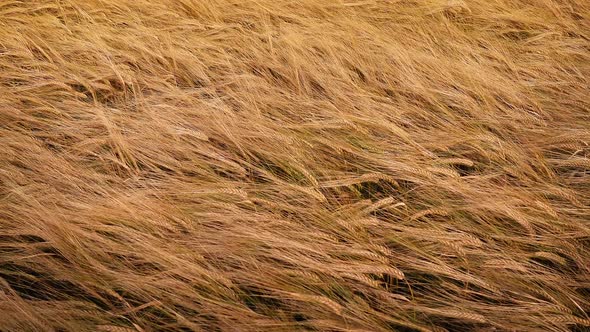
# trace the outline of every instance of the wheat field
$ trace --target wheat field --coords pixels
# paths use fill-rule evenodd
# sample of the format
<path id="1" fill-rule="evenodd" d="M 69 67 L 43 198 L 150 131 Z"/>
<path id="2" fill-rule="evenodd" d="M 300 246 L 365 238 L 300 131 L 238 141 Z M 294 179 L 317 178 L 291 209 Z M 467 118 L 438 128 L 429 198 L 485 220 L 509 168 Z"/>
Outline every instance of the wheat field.
<path id="1" fill-rule="evenodd" d="M 590 2 L 586 0 L 84 0 L 1 0 L 0 5 L 0 331 L 96 331 L 127 332 L 170 331 L 590 331 Z"/>

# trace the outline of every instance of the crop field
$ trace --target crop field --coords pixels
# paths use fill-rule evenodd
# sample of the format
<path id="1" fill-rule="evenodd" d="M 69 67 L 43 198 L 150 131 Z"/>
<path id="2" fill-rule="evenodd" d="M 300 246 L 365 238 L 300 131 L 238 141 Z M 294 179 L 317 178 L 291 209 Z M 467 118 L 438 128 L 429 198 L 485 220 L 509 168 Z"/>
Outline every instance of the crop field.
<path id="1" fill-rule="evenodd" d="M 453 332 L 590 331 L 590 0 L 0 0 L 0 331 L 111 332 L 202 331 Z"/>

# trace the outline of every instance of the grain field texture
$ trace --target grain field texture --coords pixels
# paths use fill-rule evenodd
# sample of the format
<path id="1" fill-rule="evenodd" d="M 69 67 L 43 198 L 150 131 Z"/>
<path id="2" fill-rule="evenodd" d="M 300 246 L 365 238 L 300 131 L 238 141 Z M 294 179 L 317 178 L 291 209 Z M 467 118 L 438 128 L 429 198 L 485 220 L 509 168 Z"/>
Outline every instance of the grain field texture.
<path id="1" fill-rule="evenodd" d="M 477 331 L 590 331 L 590 1 L 584 0 L 89 0 L 1 0 L 0 5 L 0 331 L 104 331 L 119 332 L 182 331 Z"/>

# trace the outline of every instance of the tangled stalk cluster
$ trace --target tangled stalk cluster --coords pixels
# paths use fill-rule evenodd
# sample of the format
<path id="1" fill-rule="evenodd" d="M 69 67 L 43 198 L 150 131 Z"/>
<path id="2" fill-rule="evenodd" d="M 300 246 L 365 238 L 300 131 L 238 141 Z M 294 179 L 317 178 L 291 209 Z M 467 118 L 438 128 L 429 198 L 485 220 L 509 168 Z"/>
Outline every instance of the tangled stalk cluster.
<path id="1" fill-rule="evenodd" d="M 590 2 L 585 0 L 173 0 L 10 0 L 0 1 L 0 331 L 483 331 L 588 331 L 590 323 Z"/>

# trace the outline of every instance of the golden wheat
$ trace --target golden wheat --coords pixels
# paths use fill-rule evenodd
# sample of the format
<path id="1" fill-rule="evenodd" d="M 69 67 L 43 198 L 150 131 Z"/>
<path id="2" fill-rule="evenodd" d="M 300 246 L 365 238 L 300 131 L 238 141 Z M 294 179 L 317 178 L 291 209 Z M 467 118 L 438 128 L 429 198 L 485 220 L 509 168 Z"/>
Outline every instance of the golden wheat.
<path id="1" fill-rule="evenodd" d="M 0 1 L 0 331 L 564 331 L 587 331 L 590 324 L 590 6 L 589 0 L 173 0 L 8 0 Z"/>

